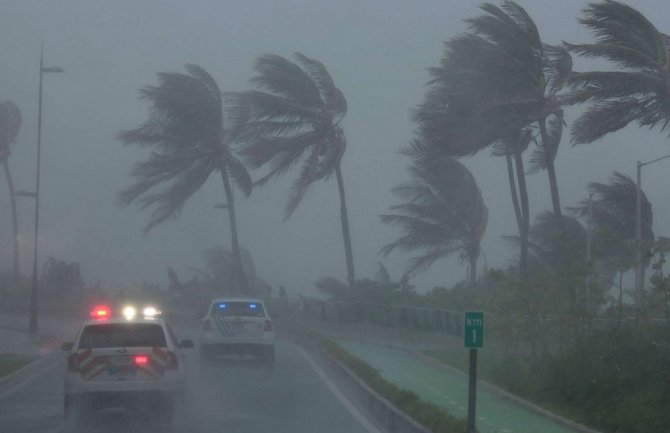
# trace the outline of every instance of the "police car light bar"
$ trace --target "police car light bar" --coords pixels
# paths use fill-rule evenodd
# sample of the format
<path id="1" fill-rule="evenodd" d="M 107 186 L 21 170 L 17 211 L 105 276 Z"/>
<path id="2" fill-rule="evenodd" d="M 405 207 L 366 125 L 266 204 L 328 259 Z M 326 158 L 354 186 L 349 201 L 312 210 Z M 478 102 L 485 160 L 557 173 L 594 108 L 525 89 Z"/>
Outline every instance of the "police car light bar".
<path id="1" fill-rule="evenodd" d="M 111 312 L 108 306 L 96 306 L 91 310 L 90 314 L 91 318 L 95 319 L 96 320 L 102 320 L 107 319 L 111 316 Z"/>

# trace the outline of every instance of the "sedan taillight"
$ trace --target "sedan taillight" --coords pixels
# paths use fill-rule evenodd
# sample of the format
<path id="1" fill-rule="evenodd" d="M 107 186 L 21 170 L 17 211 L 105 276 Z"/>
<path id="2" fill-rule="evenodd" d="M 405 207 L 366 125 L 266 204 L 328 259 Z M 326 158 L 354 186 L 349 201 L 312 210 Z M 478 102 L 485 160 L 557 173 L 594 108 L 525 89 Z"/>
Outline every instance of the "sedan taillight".
<path id="1" fill-rule="evenodd" d="M 212 331 L 211 322 L 209 318 L 204 320 L 203 321 L 202 326 L 202 330 L 205 331 Z"/>
<path id="2" fill-rule="evenodd" d="M 272 321 L 270 320 L 266 320 L 265 323 L 263 331 L 266 332 L 272 332 L 273 330 Z"/>

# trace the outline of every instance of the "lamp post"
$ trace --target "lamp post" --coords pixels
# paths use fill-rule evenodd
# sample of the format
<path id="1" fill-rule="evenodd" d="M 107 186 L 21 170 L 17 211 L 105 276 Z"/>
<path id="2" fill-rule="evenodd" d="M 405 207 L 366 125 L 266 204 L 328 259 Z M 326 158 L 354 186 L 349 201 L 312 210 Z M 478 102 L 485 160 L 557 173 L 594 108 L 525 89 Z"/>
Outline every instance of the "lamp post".
<path id="1" fill-rule="evenodd" d="M 641 179 L 642 167 L 646 166 L 665 159 L 670 158 L 670 154 L 645 162 L 637 161 L 636 194 L 636 213 L 635 217 L 636 243 L 636 258 L 635 281 L 635 286 L 636 306 L 638 316 L 639 316 L 643 293 L 643 268 L 642 221 L 642 200 Z"/>
<path id="2" fill-rule="evenodd" d="M 38 123 L 37 144 L 36 167 L 36 185 L 34 194 L 35 202 L 34 237 L 34 250 L 33 263 L 32 282 L 30 296 L 30 315 L 29 330 L 30 334 L 35 334 L 38 329 L 38 244 L 39 222 L 40 175 L 41 141 L 42 100 L 43 86 L 43 75 L 46 73 L 61 73 L 65 71 L 61 68 L 56 66 L 45 67 L 43 63 L 43 47 L 42 45 L 40 55 L 39 85 L 38 108 Z"/>

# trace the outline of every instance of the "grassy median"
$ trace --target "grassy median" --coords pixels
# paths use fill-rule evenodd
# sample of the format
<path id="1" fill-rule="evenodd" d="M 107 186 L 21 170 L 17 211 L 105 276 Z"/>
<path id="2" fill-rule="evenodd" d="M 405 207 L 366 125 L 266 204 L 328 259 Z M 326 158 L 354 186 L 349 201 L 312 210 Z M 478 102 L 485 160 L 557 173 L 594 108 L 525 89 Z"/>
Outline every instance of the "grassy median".
<path id="1" fill-rule="evenodd" d="M 14 355 L 0 355 L 0 378 L 10 374 L 15 371 L 24 366 L 30 361 L 26 359 L 18 357 Z"/>
<path id="2" fill-rule="evenodd" d="M 335 342 L 322 338 L 321 345 L 330 355 L 345 365 L 351 370 L 363 381 L 374 390 L 392 403 L 399 409 L 408 414 L 415 420 L 435 433 L 461 433 L 466 431 L 466 422 L 449 414 L 442 408 L 434 404 L 421 399 L 416 393 L 401 388 L 384 379 L 378 371 L 363 361 L 348 352 Z"/>

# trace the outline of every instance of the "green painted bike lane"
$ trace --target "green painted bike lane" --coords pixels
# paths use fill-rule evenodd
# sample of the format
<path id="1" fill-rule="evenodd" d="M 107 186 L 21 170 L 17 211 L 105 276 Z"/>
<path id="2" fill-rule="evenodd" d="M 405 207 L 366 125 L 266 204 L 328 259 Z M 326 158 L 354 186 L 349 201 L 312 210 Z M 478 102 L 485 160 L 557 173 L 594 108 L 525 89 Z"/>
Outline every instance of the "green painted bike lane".
<path id="1" fill-rule="evenodd" d="M 401 349 L 349 340 L 338 340 L 338 344 L 357 357 L 379 370 L 383 377 L 401 387 L 415 392 L 422 398 L 447 409 L 449 413 L 462 418 L 467 418 L 467 399 L 468 385 L 466 376 L 432 365 Z M 482 433 L 575 433 L 575 431 L 552 420 L 538 415 L 512 402 L 485 391 L 481 386 L 477 389 L 477 430 Z"/>

